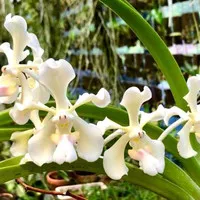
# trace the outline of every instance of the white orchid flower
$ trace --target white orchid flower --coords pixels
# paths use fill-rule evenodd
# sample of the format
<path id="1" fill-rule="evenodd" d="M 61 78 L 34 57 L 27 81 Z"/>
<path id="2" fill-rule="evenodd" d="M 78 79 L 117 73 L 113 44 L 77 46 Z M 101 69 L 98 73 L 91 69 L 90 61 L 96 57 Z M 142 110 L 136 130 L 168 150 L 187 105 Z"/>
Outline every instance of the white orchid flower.
<path id="1" fill-rule="evenodd" d="M 184 98 L 188 104 L 190 111 L 186 112 L 185 112 L 181 109 L 175 106 L 169 109 L 165 118 L 165 122 L 168 126 L 168 123 L 169 119 L 173 116 L 178 116 L 181 118 L 178 120 L 170 126 L 168 128 L 165 132 L 165 134 L 168 134 L 172 129 L 181 124 L 185 123 L 181 130 L 178 133 L 179 137 L 178 145 L 177 147 L 180 155 L 184 158 L 189 158 L 194 156 L 198 153 L 192 148 L 190 141 L 190 133 L 194 131 L 197 140 L 200 144 L 200 106 L 197 101 L 198 96 L 200 89 L 200 76 L 196 75 L 189 78 L 188 79 L 187 84 L 189 91 L 187 95 Z"/>
<path id="2" fill-rule="evenodd" d="M 42 63 L 42 57 L 44 50 L 40 46 L 39 42 L 36 36 L 32 33 L 28 33 L 26 21 L 20 16 L 15 15 L 12 18 L 10 13 L 6 18 L 4 25 L 5 27 L 11 35 L 13 40 L 13 46 L 12 50 L 9 43 L 3 43 L 0 47 L 0 51 L 5 53 L 7 57 L 8 61 L 8 65 L 2 67 L 2 76 L 0 76 L 0 103 L 4 103 L 8 104 L 16 101 L 15 106 L 11 109 L 10 114 L 11 118 L 18 124 L 24 124 L 29 120 L 31 111 L 33 110 L 33 104 L 41 103 L 45 103 L 49 100 L 50 94 L 46 89 L 35 80 L 31 78 L 26 74 L 26 70 L 30 71 L 36 75 L 38 74 L 38 65 Z M 33 53 L 33 61 L 29 61 L 27 65 L 23 64 L 19 62 L 26 58 L 30 51 L 24 51 L 26 46 L 30 47 Z"/>
<path id="3" fill-rule="evenodd" d="M 54 162 L 61 164 L 64 162 L 74 162 L 77 158 L 77 153 L 80 158 L 87 160 L 88 162 L 92 162 L 98 159 L 102 151 L 104 143 L 101 130 L 96 125 L 86 122 L 78 116 L 75 110 L 78 107 L 88 102 L 93 102 L 96 106 L 103 107 L 110 103 L 110 95 L 103 87 L 96 95 L 84 93 L 73 106 L 71 104 L 66 95 L 67 89 L 69 84 L 75 77 L 74 71 L 71 65 L 65 60 L 60 60 L 56 61 L 52 59 L 45 61 L 39 69 L 39 82 L 43 85 L 48 88 L 56 103 L 56 109 L 50 113 L 54 115 L 43 123 L 43 127 L 32 137 L 30 139 L 28 143 L 28 154 L 33 162 L 40 166 L 45 163 Z"/>
<path id="4" fill-rule="evenodd" d="M 5 27 L 11 35 L 13 40 L 13 47 L 11 50 L 10 44 L 6 42 L 0 45 L 0 52 L 5 53 L 8 61 L 8 65 L 2 67 L 2 76 L 0 76 L 0 103 L 4 103 L 7 104 L 12 103 L 16 100 L 18 96 L 20 91 L 19 89 L 22 84 L 20 77 L 23 77 L 21 70 L 23 69 L 35 67 L 35 66 L 29 66 L 22 64 L 18 64 L 26 58 L 29 53 L 29 50 L 24 51 L 25 47 L 28 46 L 32 49 L 34 58 L 34 60 L 31 64 L 40 64 L 42 61 L 41 57 L 43 53 L 43 49 L 40 46 L 37 37 L 33 34 L 27 32 L 27 25 L 25 19 L 20 16 L 16 15 L 12 17 L 10 13 L 6 18 L 4 25 Z"/>
<path id="5" fill-rule="evenodd" d="M 165 111 L 164 106 L 160 105 L 157 110 L 149 114 L 149 113 L 140 112 L 140 108 L 143 103 L 150 99 L 152 95 L 150 90 L 146 85 L 141 93 L 137 87 L 132 87 L 126 90 L 122 99 L 121 105 L 125 107 L 128 113 L 129 119 L 129 126 L 122 126 L 112 121 L 107 118 L 97 124 L 101 129 L 104 132 L 109 129 L 118 129 L 116 131 L 105 139 L 105 144 L 117 136 L 122 135 L 112 147 L 105 151 L 103 161 L 104 170 L 110 178 L 117 180 L 119 179 L 129 171 L 125 164 L 124 157 L 125 146 L 129 143 L 132 149 L 128 151 L 129 156 L 133 159 L 139 161 L 140 168 L 147 174 L 154 176 L 158 173 L 162 173 L 164 169 L 164 146 L 161 141 L 153 140 L 142 130 L 145 124 L 151 121 L 156 121 L 160 120 L 164 118 Z M 139 121 L 139 113 L 142 115 Z"/>

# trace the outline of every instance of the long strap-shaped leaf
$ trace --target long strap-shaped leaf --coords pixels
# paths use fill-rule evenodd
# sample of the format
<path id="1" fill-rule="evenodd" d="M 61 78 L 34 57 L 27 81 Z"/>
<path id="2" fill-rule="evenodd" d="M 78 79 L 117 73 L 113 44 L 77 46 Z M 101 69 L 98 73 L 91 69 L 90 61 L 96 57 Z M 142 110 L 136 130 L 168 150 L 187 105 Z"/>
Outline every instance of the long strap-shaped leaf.
<path id="1" fill-rule="evenodd" d="M 37 173 L 45 172 L 46 171 L 59 170 L 63 169 L 64 170 L 77 170 L 94 172 L 98 174 L 105 173 L 102 167 L 103 165 L 101 159 L 93 163 L 89 163 L 85 161 L 80 159 L 77 161 L 70 164 L 66 163 L 61 165 L 58 165 L 54 163 L 46 164 L 41 167 L 39 167 L 32 163 L 27 163 L 23 165 L 19 165 L 16 163 L 20 161 L 20 157 L 18 158 L 13 158 L 0 164 L 0 183 L 19 177 L 24 177 L 30 174 Z M 193 187 L 193 191 L 192 196 L 184 189 L 176 185 L 175 184 L 159 175 L 155 176 L 156 177 L 149 176 L 145 174 L 139 169 L 135 166 L 129 163 L 129 175 L 122 177 L 126 180 L 132 183 L 142 186 L 155 192 L 171 200 L 181 199 L 184 200 L 193 200 L 197 198 L 200 194 L 198 188 Z M 190 179 L 186 179 L 184 175 L 179 178 L 179 180 L 184 182 L 187 190 L 191 183 L 192 183 Z M 173 171 L 170 172 L 173 173 Z M 12 164 L 13 161 L 13 166 Z M 179 173 L 180 175 L 180 170 Z"/>
<path id="2" fill-rule="evenodd" d="M 187 108 L 186 103 L 183 99 L 183 95 L 184 97 L 188 91 L 186 83 L 177 63 L 174 58 L 169 51 L 167 47 L 159 36 L 154 30 L 143 18 L 132 6 L 123 0 L 100 0 L 117 14 L 127 23 L 137 36 L 140 40 L 146 47 L 155 60 L 158 66 L 165 76 L 170 86 L 173 95 L 177 105 L 181 108 L 186 110 Z"/>

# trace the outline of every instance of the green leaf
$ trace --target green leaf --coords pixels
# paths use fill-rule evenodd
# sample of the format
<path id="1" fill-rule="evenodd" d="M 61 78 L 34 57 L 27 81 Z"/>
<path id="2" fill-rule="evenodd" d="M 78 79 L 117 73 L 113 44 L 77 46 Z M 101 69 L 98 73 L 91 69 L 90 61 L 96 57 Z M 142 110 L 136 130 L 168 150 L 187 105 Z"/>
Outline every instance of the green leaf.
<path id="1" fill-rule="evenodd" d="M 0 126 L 8 124 L 12 122 L 12 120 L 8 113 L 9 113 L 10 109 L 6 109 L 2 111 L 0 111 Z"/>
<path id="2" fill-rule="evenodd" d="M 164 75 L 168 82 L 177 105 L 182 109 L 187 110 L 186 102 L 182 99 L 188 91 L 185 80 L 177 63 L 165 44 L 159 36 L 149 24 L 143 18 L 129 3 L 124 0 L 100 0 L 110 8 L 126 22 L 134 32 L 140 40 L 146 47 L 155 60 L 158 66 Z"/>
<path id="3" fill-rule="evenodd" d="M 83 160 L 79 159 L 71 164 L 67 163 L 60 165 L 53 163 L 44 165 L 40 167 L 30 162 L 23 165 L 13 165 L 6 167 L 0 168 L 0 183 L 3 183 L 7 181 L 15 178 L 28 176 L 29 174 L 47 172 L 45 171 L 62 170 L 77 170 L 94 172 L 98 174 L 105 173 L 103 169 L 102 159 L 92 163 L 89 163 Z M 131 164 L 128 164 L 129 172 L 128 176 L 124 176 L 123 179 L 131 183 L 139 185 L 143 187 L 151 190 L 161 195 L 166 198 L 171 199 L 192 200 L 196 199 L 191 197 L 185 190 L 159 175 L 153 177 L 145 174 L 139 169 L 135 166 Z M 195 187 L 192 193 L 195 195 Z M 8 163 L 11 164 L 11 159 L 9 159 Z M 190 181 L 186 182 L 186 183 L 190 184 Z M 179 180 L 182 181 L 183 177 Z M 4 161 L 4 167 L 6 162 Z M 16 164 L 16 161 L 12 162 Z M 2 166 L 1 164 L 0 162 L 0 166 Z"/>
<path id="4" fill-rule="evenodd" d="M 19 157 L 15 157 L 4 160 L 0 162 L 0 169 L 5 167 L 16 166 L 14 165 L 19 165 L 20 161 L 23 156 L 17 156 Z M 10 180 L 12 180 L 11 178 Z"/>
<path id="5" fill-rule="evenodd" d="M 9 140 L 12 133 L 18 131 L 24 131 L 29 129 L 32 127 L 27 126 L 23 127 L 25 126 L 19 127 L 21 126 L 13 126 L 10 128 L 0 128 L 0 142 L 4 141 L 8 141 Z"/>

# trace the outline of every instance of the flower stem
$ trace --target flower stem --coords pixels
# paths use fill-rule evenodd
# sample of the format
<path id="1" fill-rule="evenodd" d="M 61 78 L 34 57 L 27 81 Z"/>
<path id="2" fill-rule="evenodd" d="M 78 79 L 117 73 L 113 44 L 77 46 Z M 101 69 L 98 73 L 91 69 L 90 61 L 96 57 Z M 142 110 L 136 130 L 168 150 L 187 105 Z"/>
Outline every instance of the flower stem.
<path id="1" fill-rule="evenodd" d="M 164 139 L 165 139 L 166 136 L 174 129 L 178 126 L 186 121 L 185 119 L 180 119 L 182 118 L 179 119 L 171 125 L 166 129 L 165 130 L 159 137 L 158 140 L 161 141 Z"/>

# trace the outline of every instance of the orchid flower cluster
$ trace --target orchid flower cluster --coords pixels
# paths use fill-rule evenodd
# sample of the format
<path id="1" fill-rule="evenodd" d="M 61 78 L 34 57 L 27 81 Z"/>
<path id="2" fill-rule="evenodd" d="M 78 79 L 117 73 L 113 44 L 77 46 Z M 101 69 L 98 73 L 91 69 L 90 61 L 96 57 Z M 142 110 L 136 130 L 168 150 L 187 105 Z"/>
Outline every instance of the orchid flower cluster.
<path id="1" fill-rule="evenodd" d="M 6 17 L 4 25 L 7 30 L 12 36 L 13 43 L 11 48 L 10 44 L 6 42 L 0 45 L 0 51 L 6 54 L 8 65 L 2 67 L 2 74 L 0 77 L 0 103 L 7 104 L 15 103 L 9 113 L 14 122 L 20 125 L 26 124 L 29 120 L 33 122 L 34 128 L 20 132 L 14 132 L 10 139 L 13 142 L 10 150 L 13 156 L 23 156 L 21 164 L 31 161 L 40 166 L 46 163 L 54 162 L 58 164 L 69 163 L 76 161 L 79 157 L 89 162 L 93 162 L 100 158 L 103 153 L 103 167 L 106 173 L 111 178 L 117 180 L 128 172 L 125 162 L 124 156 L 126 147 L 129 142 L 129 147 L 128 154 L 131 159 L 138 161 L 141 169 L 147 174 L 153 176 L 159 173 L 163 173 L 165 164 L 164 160 L 165 152 L 165 148 L 162 141 L 172 130 L 181 124 L 184 124 L 183 128 L 178 133 L 180 137 L 177 148 L 181 156 L 185 158 L 189 158 L 197 154 L 192 148 L 189 137 L 191 132 L 195 133 L 198 142 L 200 142 L 200 107 L 197 102 L 197 98 L 200 88 L 200 75 L 189 78 L 187 84 L 190 92 L 184 97 L 190 108 L 190 112 L 185 112 L 176 106 L 169 109 L 165 108 L 161 105 L 152 113 L 148 113 L 141 111 L 141 106 L 152 97 L 151 91 L 146 85 L 142 92 L 136 87 L 132 87 L 126 90 L 123 96 L 120 104 L 126 109 L 129 117 L 129 126 L 123 126 L 107 118 L 95 124 L 89 123 L 78 116 L 76 109 L 84 104 L 91 102 L 98 107 L 106 107 L 110 102 L 110 96 L 107 90 L 103 88 L 96 94 L 85 93 L 79 96 L 78 100 L 72 105 L 66 94 L 69 83 L 75 78 L 75 73 L 72 67 L 67 61 L 62 59 L 58 60 L 50 59 L 43 61 L 42 56 L 44 51 L 41 47 L 35 34 L 28 32 L 26 21 L 20 16 L 8 14 Z M 144 130 L 144 126 L 149 122 L 156 122 L 162 120 L 168 125 L 169 118 L 176 115 L 181 117 L 166 129 L 156 140 L 150 138 Z M 113 145 L 102 153 L 105 145 L 115 138 L 118 138 Z M 51 95 L 55 101 L 55 107 L 49 107 L 45 104 L 49 101 Z M 32 50 L 33 59 L 26 64 L 22 64 L 29 54 Z M 106 138 L 104 135 L 107 130 L 116 130 Z M 41 118 L 38 111 L 46 111 L 46 116 Z M 29 50 L 25 50 L 28 46 Z"/>

